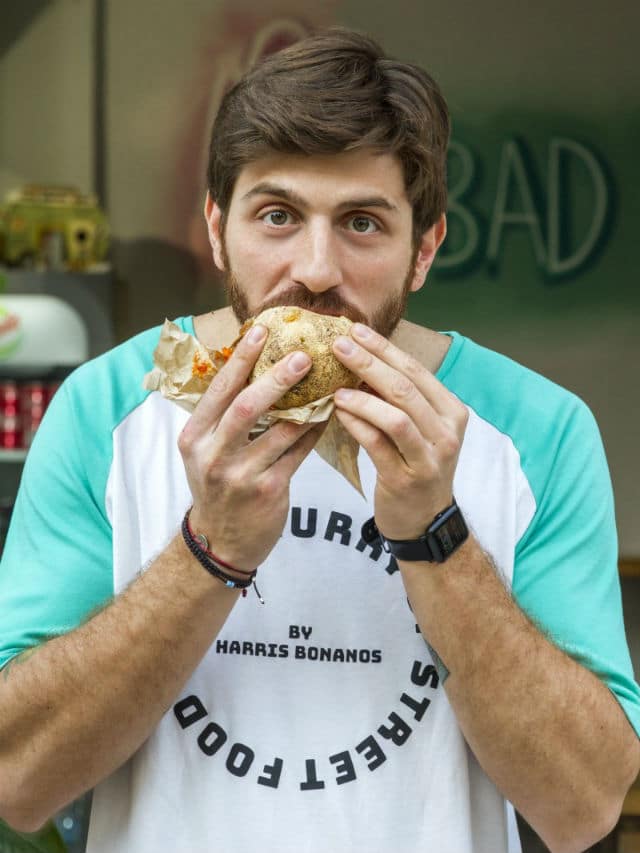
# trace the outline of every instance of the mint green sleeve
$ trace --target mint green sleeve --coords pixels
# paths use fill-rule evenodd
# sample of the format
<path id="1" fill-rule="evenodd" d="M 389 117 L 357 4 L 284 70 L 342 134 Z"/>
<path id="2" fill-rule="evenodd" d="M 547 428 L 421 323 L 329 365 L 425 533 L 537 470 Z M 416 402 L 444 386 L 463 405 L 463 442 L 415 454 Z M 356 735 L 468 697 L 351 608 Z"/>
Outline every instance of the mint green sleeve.
<path id="1" fill-rule="evenodd" d="M 640 691 L 635 680 L 625 635 L 617 560 L 618 555 L 612 486 L 600 434 L 591 412 L 579 399 L 567 394 L 551 416 L 536 423 L 537 436 L 522 457 L 523 469 L 535 495 L 536 509 L 534 516 L 517 546 L 513 585 L 514 595 L 520 606 L 562 650 L 597 675 L 615 695 L 635 730 L 640 736 Z"/>
<path id="2" fill-rule="evenodd" d="M 109 465 L 110 430 L 102 424 L 99 390 L 94 388 L 94 396 L 78 393 L 91 377 L 92 366 L 87 365 L 68 378 L 52 400 L 27 457 L 0 566 L 0 667 L 18 652 L 76 627 L 93 610 L 109 599 L 113 592 L 111 527 L 105 511 L 105 491 Z"/>
<path id="3" fill-rule="evenodd" d="M 27 457 L 0 566 L 0 668 L 17 653 L 75 628 L 113 597 L 113 532 L 107 509 L 108 482 L 113 460 L 113 432 L 149 396 L 141 381 L 153 365 L 153 354 L 162 328 L 158 326 L 142 332 L 75 370 L 65 381 L 48 408 Z M 194 334 L 191 316 L 175 319 L 183 331 Z"/>

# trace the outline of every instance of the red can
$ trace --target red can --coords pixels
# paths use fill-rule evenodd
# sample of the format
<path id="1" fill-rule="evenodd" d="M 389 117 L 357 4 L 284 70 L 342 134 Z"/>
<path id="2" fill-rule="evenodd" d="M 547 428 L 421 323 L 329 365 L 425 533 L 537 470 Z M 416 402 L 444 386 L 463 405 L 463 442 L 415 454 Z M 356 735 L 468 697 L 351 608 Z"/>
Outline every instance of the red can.
<path id="1" fill-rule="evenodd" d="M 20 400 L 18 383 L 13 380 L 2 380 L 0 384 L 0 449 L 16 449 L 22 447 L 22 440 L 20 414 Z"/>
<path id="2" fill-rule="evenodd" d="M 46 383 L 40 381 L 32 381 L 23 384 L 20 389 L 20 409 L 22 420 L 22 441 L 24 449 L 30 447 L 33 437 L 41 422 L 47 405 Z"/>
<path id="3" fill-rule="evenodd" d="M 5 449 L 18 449 L 23 447 L 22 440 L 22 434 L 20 418 L 16 415 L 8 415 L 0 413 L 0 448 Z"/>
<path id="4" fill-rule="evenodd" d="M 4 380 L 0 382 L 0 413 L 13 414 L 18 414 L 19 394 L 18 384 L 13 380 Z"/>
<path id="5" fill-rule="evenodd" d="M 33 381 L 24 383 L 20 386 L 20 408 L 23 413 L 28 413 L 34 409 L 44 409 L 46 404 L 46 386 L 44 382 L 38 381 Z"/>

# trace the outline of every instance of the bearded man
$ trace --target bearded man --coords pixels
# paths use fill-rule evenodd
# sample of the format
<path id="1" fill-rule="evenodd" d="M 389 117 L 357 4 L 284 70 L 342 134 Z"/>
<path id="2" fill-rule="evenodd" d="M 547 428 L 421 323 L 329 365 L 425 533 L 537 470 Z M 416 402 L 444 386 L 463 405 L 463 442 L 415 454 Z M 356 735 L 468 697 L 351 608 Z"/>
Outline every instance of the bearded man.
<path id="1" fill-rule="evenodd" d="M 290 305 L 354 320 L 350 333 L 336 338 L 333 355 L 364 383 L 335 391 L 336 418 L 360 447 L 361 495 L 314 451 L 322 426 L 279 422 L 256 437 L 252 431 L 263 415 L 311 369 L 308 354 L 293 351 L 250 385 L 247 381 L 266 340 L 266 328 L 254 322 L 191 414 L 141 386 L 161 330 L 151 329 L 74 372 L 57 395 L 30 451 L 0 571 L 0 816 L 28 831 L 87 790 L 95 789 L 88 844 L 89 853 L 152 853 L 167 846 L 192 853 L 371 851 L 378 853 L 513 853 L 519 849 L 514 807 L 555 851 L 582 851 L 611 830 L 639 766 L 640 694 L 633 677 L 621 615 L 611 486 L 598 429 L 583 403 L 545 379 L 455 333 L 442 334 L 403 320 L 408 294 L 421 288 L 445 235 L 448 110 L 438 86 L 423 69 L 388 58 L 374 41 L 351 31 L 329 30 L 264 60 L 226 95 L 213 126 L 205 214 L 214 262 L 225 274 L 231 308 L 176 323 L 211 348 L 234 339 L 242 322 L 271 306 Z M 258 576 L 263 600 L 241 594 Z"/>

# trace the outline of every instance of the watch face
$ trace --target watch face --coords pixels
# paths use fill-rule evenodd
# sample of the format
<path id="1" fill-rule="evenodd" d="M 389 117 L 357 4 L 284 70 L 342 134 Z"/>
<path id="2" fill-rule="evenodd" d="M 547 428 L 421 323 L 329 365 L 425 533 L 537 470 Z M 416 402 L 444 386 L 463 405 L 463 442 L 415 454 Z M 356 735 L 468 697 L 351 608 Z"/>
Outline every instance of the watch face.
<path id="1" fill-rule="evenodd" d="M 452 553 L 456 547 L 464 542 L 468 535 L 468 530 L 466 524 L 458 507 L 454 505 L 445 516 L 435 525 L 436 529 L 431 531 L 431 534 L 438 544 L 444 558 Z"/>

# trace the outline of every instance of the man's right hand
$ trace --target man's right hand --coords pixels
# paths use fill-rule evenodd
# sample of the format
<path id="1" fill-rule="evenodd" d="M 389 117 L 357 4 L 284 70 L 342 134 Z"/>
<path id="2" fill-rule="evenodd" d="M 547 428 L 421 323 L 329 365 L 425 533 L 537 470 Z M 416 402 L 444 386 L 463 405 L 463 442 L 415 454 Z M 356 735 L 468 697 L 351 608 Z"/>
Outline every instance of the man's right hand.
<path id="1" fill-rule="evenodd" d="M 178 444 L 184 463 L 193 501 L 190 521 L 195 532 L 206 534 L 212 551 L 222 560 L 242 570 L 253 570 L 267 557 L 282 533 L 289 507 L 289 484 L 292 476 L 316 443 L 322 427 L 279 421 L 255 439 L 250 439 L 250 432 L 264 413 L 309 371 L 311 360 L 304 352 L 290 353 L 251 385 L 246 384 L 266 339 L 266 329 L 258 324 L 242 338 L 232 357 L 214 378 L 182 432 Z"/>
<path id="2" fill-rule="evenodd" d="M 42 644 L 33 652 L 12 659 L 0 677 L 0 816 L 21 831 L 34 831 L 51 815 L 108 776 L 144 744 L 218 634 L 239 595 L 200 570 L 193 571 L 194 562 L 179 533 L 145 570 L 105 607 L 76 629 Z M 195 530 L 208 536 L 213 551 L 222 559 L 243 570 L 255 569 L 273 548 L 286 521 L 290 478 L 314 445 L 322 426 L 313 428 L 280 422 L 251 442 L 248 435 L 260 416 L 309 370 L 310 360 L 296 368 L 294 358 L 288 356 L 248 387 L 246 383 L 267 334 L 264 329 L 261 337 L 245 336 L 226 366 L 217 375 L 178 439 L 194 501 L 190 520 Z"/>

